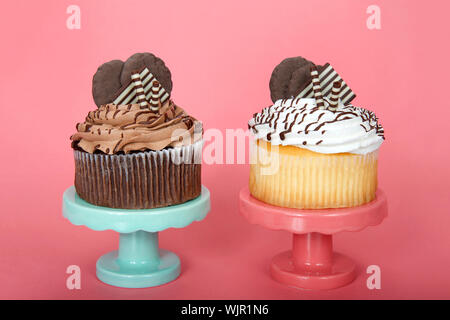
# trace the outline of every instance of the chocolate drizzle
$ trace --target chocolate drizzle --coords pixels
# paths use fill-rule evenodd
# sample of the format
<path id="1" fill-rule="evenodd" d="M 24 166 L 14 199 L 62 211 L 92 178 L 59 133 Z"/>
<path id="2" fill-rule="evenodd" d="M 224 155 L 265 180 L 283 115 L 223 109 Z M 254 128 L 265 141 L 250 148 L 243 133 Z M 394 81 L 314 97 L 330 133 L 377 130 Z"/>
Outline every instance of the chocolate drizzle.
<path id="1" fill-rule="evenodd" d="M 299 114 L 300 113 L 296 113 L 293 120 L 290 124 L 288 129 L 280 133 L 280 139 L 283 140 L 285 139 L 285 136 L 286 134 L 291 132 L 296 120 Z M 287 121 L 285 121 L 285 124 L 287 124 Z"/>
<path id="2" fill-rule="evenodd" d="M 338 123 L 360 119 L 360 125 L 363 129 L 365 133 L 373 132 L 384 140 L 384 131 L 375 114 L 371 111 L 348 104 L 347 105 L 339 104 L 337 108 L 331 110 L 327 108 L 323 109 L 314 104 L 314 99 L 303 99 L 293 98 L 291 99 L 279 99 L 273 106 L 264 108 L 260 113 L 255 113 L 248 124 L 249 130 L 259 137 L 263 136 L 266 140 L 271 141 L 275 139 L 276 134 L 281 141 L 286 141 L 290 133 L 301 135 L 303 139 L 295 143 L 296 137 L 292 136 L 287 144 L 317 145 L 326 144 L 327 140 L 325 133 L 335 127 L 327 127 L 327 125 L 332 125 Z M 354 121 L 348 124 L 344 124 L 342 128 L 346 128 L 356 125 Z M 324 98 L 325 105 L 329 105 L 331 102 Z"/>

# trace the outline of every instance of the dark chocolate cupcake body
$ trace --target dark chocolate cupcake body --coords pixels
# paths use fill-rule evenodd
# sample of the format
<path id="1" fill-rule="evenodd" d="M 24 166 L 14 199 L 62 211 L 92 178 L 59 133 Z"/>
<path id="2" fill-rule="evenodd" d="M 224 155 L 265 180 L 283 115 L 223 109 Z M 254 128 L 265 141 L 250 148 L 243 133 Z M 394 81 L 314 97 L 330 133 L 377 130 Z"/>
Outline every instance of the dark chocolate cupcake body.
<path id="1" fill-rule="evenodd" d="M 183 203 L 199 196 L 201 192 L 201 167 L 200 163 L 202 140 L 192 145 L 179 147 L 160 151 L 151 151 L 120 155 L 94 154 L 83 151 L 75 150 L 75 187 L 79 196 L 86 201 L 95 205 L 117 208 L 132 209 L 145 209 L 168 206 Z M 189 155 L 186 159 L 179 162 L 175 160 L 183 153 Z"/>

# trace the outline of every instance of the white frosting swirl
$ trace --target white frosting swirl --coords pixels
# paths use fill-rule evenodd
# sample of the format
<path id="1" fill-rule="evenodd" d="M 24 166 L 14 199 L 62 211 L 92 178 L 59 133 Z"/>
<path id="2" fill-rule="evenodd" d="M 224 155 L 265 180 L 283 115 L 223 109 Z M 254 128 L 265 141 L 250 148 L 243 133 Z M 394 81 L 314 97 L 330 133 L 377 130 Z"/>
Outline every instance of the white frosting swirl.
<path id="1" fill-rule="evenodd" d="M 343 153 L 365 154 L 377 150 L 384 140 L 384 131 L 375 114 L 368 110 L 350 105 L 339 104 L 336 110 L 323 109 L 317 108 L 315 98 L 293 98 L 277 100 L 274 105 L 263 109 L 260 113 L 255 114 L 248 124 L 257 139 L 262 139 L 270 141 L 272 145 L 290 145 L 308 149 L 312 151 L 326 154 Z M 325 101 L 325 106 L 328 106 L 328 101 Z"/>

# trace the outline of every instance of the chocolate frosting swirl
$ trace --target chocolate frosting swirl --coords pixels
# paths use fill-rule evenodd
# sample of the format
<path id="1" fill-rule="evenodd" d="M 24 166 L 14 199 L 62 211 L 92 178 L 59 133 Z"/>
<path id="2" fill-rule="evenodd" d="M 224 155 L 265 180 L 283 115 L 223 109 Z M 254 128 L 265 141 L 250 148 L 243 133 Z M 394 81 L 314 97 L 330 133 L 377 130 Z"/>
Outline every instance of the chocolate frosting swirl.
<path id="1" fill-rule="evenodd" d="M 121 105 L 108 104 L 100 106 L 98 110 L 89 112 L 84 123 L 78 123 L 76 127 L 77 131 L 71 138 L 73 148 L 83 150 L 90 153 L 101 152 L 106 154 L 129 153 L 134 151 L 159 150 L 169 147 L 174 147 L 191 144 L 201 139 L 202 133 L 202 123 L 190 116 L 181 108 L 175 105 L 172 101 L 168 99 L 156 113 L 147 108 L 143 109 L 137 104 Z"/>

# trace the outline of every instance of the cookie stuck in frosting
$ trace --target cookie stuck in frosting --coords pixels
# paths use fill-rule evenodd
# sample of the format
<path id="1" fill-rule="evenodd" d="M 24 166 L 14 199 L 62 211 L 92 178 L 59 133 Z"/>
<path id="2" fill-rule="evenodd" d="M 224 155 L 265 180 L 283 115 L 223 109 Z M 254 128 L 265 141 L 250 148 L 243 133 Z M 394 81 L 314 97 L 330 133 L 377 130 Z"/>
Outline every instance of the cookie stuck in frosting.
<path id="1" fill-rule="evenodd" d="M 89 112 L 85 122 L 77 124 L 77 132 L 71 138 L 73 148 L 82 150 L 91 153 L 117 154 L 151 150 L 157 151 L 166 148 L 192 144 L 202 139 L 201 122 L 190 116 L 181 108 L 176 105 L 169 99 L 161 107 L 157 114 L 148 108 L 141 108 L 139 104 L 119 105 L 109 104 L 100 106 L 98 110 Z"/>
<path id="2" fill-rule="evenodd" d="M 148 81 L 152 81 L 155 77 L 164 89 L 167 96 L 163 96 L 161 99 L 163 103 L 170 95 L 173 86 L 171 78 L 171 73 L 165 64 L 163 60 L 150 53 L 146 52 L 144 53 L 137 53 L 132 55 L 124 62 L 120 60 L 112 60 L 101 65 L 98 69 L 93 78 L 92 85 L 92 92 L 95 103 L 98 107 L 110 103 L 121 104 L 136 103 L 130 99 L 123 99 L 116 101 L 119 95 L 129 87 L 131 83 L 131 75 L 136 71 L 142 72 L 147 69 L 145 77 L 143 76 L 142 81 L 144 85 L 144 89 L 146 89 Z M 126 93 L 134 94 L 134 90 Z M 148 73 L 152 76 L 147 76 Z"/>
<path id="3" fill-rule="evenodd" d="M 289 98 L 294 96 L 309 83 L 311 82 L 310 67 L 314 65 L 314 63 L 300 56 L 298 57 L 293 57 L 285 59 L 275 67 L 272 73 L 269 84 L 272 102 L 274 102 L 280 99 Z M 319 65 L 318 67 L 320 72 L 321 67 Z"/>
<path id="4" fill-rule="evenodd" d="M 322 66 L 314 63 L 302 57 L 294 57 L 285 59 L 279 64 L 275 68 L 272 73 L 269 84 L 272 102 L 274 102 L 280 99 L 299 98 L 314 98 L 314 92 L 312 83 L 311 68 L 317 69 L 319 82 L 324 97 L 330 98 L 333 84 L 336 81 L 342 81 L 342 88 L 340 92 L 340 99 L 345 104 L 349 103 L 357 96 L 328 62 Z"/>

